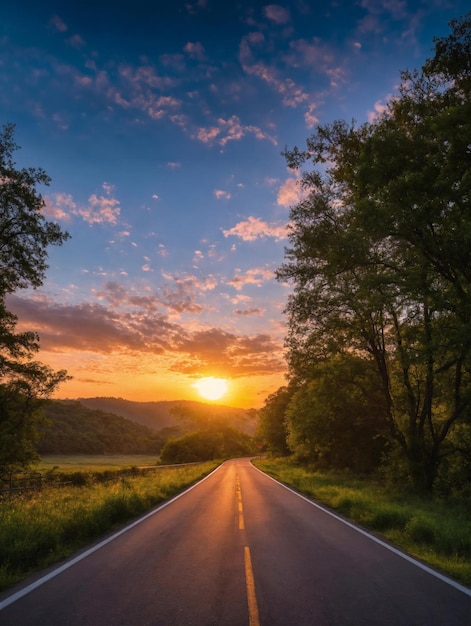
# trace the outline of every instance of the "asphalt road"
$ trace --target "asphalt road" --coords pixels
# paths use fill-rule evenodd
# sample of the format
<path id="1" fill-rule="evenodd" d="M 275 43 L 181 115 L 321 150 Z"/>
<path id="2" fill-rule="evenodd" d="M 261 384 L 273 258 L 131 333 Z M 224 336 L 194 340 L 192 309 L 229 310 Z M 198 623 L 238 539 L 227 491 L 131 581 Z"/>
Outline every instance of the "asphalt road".
<path id="1" fill-rule="evenodd" d="M 471 625 L 471 592 L 411 561 L 392 549 L 277 483 L 254 468 L 247 459 L 228 461 L 200 483 L 124 531 L 63 565 L 59 572 L 54 570 L 27 582 L 12 595 L 0 597 L 0 625 L 19 626 L 142 626 L 146 625 L 245 626 L 465 626 Z"/>

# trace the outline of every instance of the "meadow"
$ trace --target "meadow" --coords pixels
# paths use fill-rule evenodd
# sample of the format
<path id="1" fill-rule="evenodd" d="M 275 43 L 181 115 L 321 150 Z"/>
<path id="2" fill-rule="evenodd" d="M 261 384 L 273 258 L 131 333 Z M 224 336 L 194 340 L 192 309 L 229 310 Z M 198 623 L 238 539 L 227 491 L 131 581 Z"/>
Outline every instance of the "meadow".
<path id="1" fill-rule="evenodd" d="M 467 586 L 471 586 L 471 523 L 469 503 L 422 498 L 403 491 L 395 491 L 377 482 L 347 474 L 320 472 L 291 463 L 285 459 L 256 459 L 254 464 L 269 475 L 334 510 L 350 520 L 369 530 L 425 563 Z"/>
<path id="2" fill-rule="evenodd" d="M 219 463 L 209 462 L 178 467 L 137 471 L 138 466 L 145 465 L 143 456 L 138 457 L 84 457 L 44 459 L 38 470 L 43 472 L 56 466 L 61 475 L 81 476 L 80 486 L 46 484 L 40 491 L 5 497 L 0 503 L 0 591 L 35 572 L 69 556 L 73 553 L 149 510 L 164 500 L 174 495 L 211 472 Z"/>
<path id="3" fill-rule="evenodd" d="M 62 473 L 67 473 L 81 471 L 91 471 L 114 470 L 129 467 L 134 467 L 155 466 L 158 460 L 157 455 L 122 455 L 118 454 L 112 455 L 100 455 L 79 454 L 75 455 L 43 455 L 39 464 L 35 467 L 36 471 L 42 473 L 50 471 L 58 471 Z"/>

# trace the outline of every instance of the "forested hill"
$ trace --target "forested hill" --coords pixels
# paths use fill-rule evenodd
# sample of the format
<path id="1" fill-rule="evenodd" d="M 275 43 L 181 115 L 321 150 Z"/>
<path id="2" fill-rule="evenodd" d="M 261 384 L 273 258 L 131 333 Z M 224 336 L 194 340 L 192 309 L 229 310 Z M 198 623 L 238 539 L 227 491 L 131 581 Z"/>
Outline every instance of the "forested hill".
<path id="1" fill-rule="evenodd" d="M 154 454 L 158 456 L 166 440 L 172 433 L 174 429 L 166 429 L 160 432 L 120 416 L 104 411 L 89 408 L 76 401 L 60 401 L 56 400 L 48 403 L 45 407 L 45 412 L 50 422 L 46 429 L 42 438 L 37 447 L 40 454 Z"/>
<path id="2" fill-rule="evenodd" d="M 252 410 L 246 410 L 238 408 L 192 401 L 169 401 L 139 402 L 126 400 L 121 398 L 107 397 L 97 397 L 93 398 L 78 398 L 79 402 L 87 407 L 112 413 L 126 418 L 155 430 L 160 430 L 164 428 L 177 426 L 185 430 L 193 430 L 202 426 L 209 420 L 221 420 L 227 422 L 227 425 L 250 435 L 254 434 L 256 427 L 256 412 Z"/>

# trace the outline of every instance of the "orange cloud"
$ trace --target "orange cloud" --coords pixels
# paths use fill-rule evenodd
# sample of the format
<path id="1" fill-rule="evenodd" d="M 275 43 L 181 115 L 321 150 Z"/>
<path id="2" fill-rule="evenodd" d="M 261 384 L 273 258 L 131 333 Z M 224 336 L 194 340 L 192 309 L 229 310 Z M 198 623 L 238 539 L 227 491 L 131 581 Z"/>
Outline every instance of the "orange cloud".
<path id="1" fill-rule="evenodd" d="M 117 364 L 125 371 L 148 374 L 148 358 L 160 359 L 160 367 L 170 371 L 198 375 L 217 370 L 222 375 L 237 377 L 250 374 L 269 375 L 285 371 L 282 344 L 267 334 L 238 335 L 220 328 L 189 329 L 182 325 L 172 323 L 163 315 L 157 314 L 155 299 L 135 298 L 134 302 L 140 308 L 120 312 L 115 308 L 93 303 L 83 303 L 75 305 L 58 304 L 49 299 L 27 299 L 13 295 L 8 297 L 8 307 L 21 319 L 20 328 L 36 329 L 40 336 L 43 363 L 47 356 L 56 361 L 62 354 L 67 356 L 67 366 L 73 376 L 75 360 L 87 359 L 93 364 L 88 367 L 88 374 L 115 375 Z M 107 291 L 119 301 L 125 295 L 118 285 L 108 285 Z"/>

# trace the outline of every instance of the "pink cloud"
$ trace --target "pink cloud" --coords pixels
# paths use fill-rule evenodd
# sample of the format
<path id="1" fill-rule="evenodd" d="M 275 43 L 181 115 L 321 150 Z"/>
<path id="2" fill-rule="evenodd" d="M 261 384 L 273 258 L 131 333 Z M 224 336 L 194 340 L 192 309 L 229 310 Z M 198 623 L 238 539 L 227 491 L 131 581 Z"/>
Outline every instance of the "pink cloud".
<path id="1" fill-rule="evenodd" d="M 251 45 L 261 43 L 263 40 L 258 37 L 254 37 L 253 34 L 242 39 L 239 50 L 239 59 L 244 70 L 247 74 L 255 76 L 266 82 L 269 86 L 282 96 L 282 101 L 285 106 L 294 107 L 308 99 L 308 94 L 303 91 L 291 78 L 282 79 L 278 77 L 278 72 L 275 68 L 271 68 L 262 62 L 256 62 L 253 55 Z"/>
<path id="2" fill-rule="evenodd" d="M 214 194 L 217 199 L 229 199 L 231 198 L 231 194 L 229 192 L 222 190 L 214 190 Z"/>
<path id="3" fill-rule="evenodd" d="M 237 270 L 235 276 L 230 280 L 227 283 L 239 291 L 247 285 L 253 285 L 260 287 L 265 282 L 274 279 L 274 272 L 267 268 L 252 268 L 243 273 Z"/>
<path id="4" fill-rule="evenodd" d="M 264 7 L 264 13 L 267 18 L 271 21 L 276 24 L 284 24 L 290 21 L 290 11 L 281 6 L 277 5 L 269 5 Z"/>
<path id="5" fill-rule="evenodd" d="M 189 42 L 185 45 L 184 50 L 190 57 L 190 58 L 195 59 L 199 61 L 205 61 L 205 55 L 204 48 L 201 43 L 197 42 L 193 43 Z"/>
<path id="6" fill-rule="evenodd" d="M 106 195 L 101 195 L 93 194 L 89 197 L 87 206 L 81 206 L 74 200 L 70 194 L 59 193 L 46 197 L 45 202 L 44 213 L 46 216 L 65 221 L 70 221 L 72 215 L 79 216 L 90 225 L 104 223 L 117 224 L 120 216 L 120 202 L 111 195 L 115 187 L 104 182 L 103 187 Z"/>
<path id="7" fill-rule="evenodd" d="M 250 216 L 247 220 L 240 222 L 230 229 L 222 231 L 225 237 L 234 236 L 241 238 L 244 241 L 255 241 L 256 239 L 270 237 L 278 241 L 287 238 L 287 224 L 270 224 L 258 218 Z"/>
<path id="8" fill-rule="evenodd" d="M 204 143 L 210 143 L 216 139 L 219 145 L 224 146 L 230 141 L 239 140 L 248 134 L 254 134 L 257 139 L 265 139 L 271 141 L 275 146 L 277 143 L 276 139 L 264 132 L 258 127 L 251 125 L 242 125 L 238 116 L 234 115 L 227 119 L 219 118 L 216 123 L 219 125 L 208 128 L 200 128 L 197 133 L 196 137 Z"/>

